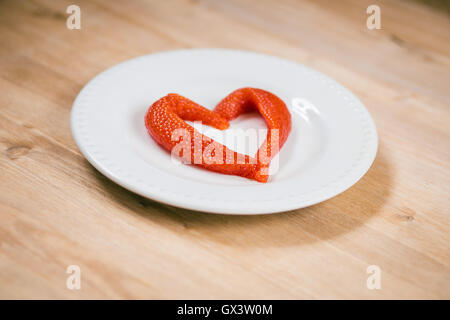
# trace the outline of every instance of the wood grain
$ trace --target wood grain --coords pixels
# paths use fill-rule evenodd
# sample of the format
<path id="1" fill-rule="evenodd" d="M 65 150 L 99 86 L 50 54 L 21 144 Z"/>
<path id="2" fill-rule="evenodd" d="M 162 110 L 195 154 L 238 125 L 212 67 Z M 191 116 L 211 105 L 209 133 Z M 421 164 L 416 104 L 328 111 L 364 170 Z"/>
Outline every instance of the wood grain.
<path id="1" fill-rule="evenodd" d="M 0 1 L 0 298 L 256 298 L 360 298 L 364 299 L 401 298 L 450 299 L 450 227 L 449 223 L 450 165 L 450 20 L 448 15 L 414 1 L 377 1 L 381 8 L 382 30 L 367 30 L 366 24 L 368 0 L 324 1 L 267 0 L 195 1 L 76 1 L 82 12 L 82 30 L 66 29 L 66 7 L 74 1 L 10 1 Z M 158 51 L 190 47 L 221 47 L 245 49 L 272 54 L 305 64 L 326 73 L 352 90 L 365 104 L 376 121 L 380 140 L 379 152 L 371 169 L 355 186 L 333 199 L 305 209 L 270 216 L 230 216 L 203 214 L 166 206 L 138 196 L 114 184 L 95 170 L 82 156 L 71 137 L 69 115 L 73 100 L 86 82 L 106 68 L 129 58 Z M 81 266 L 82 290 L 66 289 L 66 267 L 73 264 Z M 368 290 L 366 267 L 378 264 L 382 272 L 382 290 Z"/>

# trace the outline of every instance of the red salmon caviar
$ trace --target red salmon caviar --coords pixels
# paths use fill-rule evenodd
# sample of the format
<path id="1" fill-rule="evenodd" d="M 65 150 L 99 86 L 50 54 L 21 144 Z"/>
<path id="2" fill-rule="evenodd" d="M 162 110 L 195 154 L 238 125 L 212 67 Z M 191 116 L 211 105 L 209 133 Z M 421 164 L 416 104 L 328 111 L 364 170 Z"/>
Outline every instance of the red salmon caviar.
<path id="1" fill-rule="evenodd" d="M 267 169 L 271 160 L 282 146 L 286 140 L 291 129 L 291 116 L 283 101 L 271 93 L 260 89 L 248 88 L 242 88 L 233 92 L 221 101 L 212 111 L 178 94 L 169 94 L 155 102 L 148 110 L 145 119 L 145 124 L 149 133 L 155 141 L 170 151 L 176 151 L 176 155 L 181 157 L 188 162 L 219 173 L 241 176 L 261 182 L 267 182 L 268 176 Z M 200 121 L 204 124 L 223 130 L 229 127 L 229 121 L 242 114 L 254 110 L 258 111 L 263 116 L 269 129 L 266 140 L 258 151 L 255 158 L 235 152 L 223 145 L 200 133 L 183 120 Z M 183 144 L 186 148 L 177 150 Z"/>

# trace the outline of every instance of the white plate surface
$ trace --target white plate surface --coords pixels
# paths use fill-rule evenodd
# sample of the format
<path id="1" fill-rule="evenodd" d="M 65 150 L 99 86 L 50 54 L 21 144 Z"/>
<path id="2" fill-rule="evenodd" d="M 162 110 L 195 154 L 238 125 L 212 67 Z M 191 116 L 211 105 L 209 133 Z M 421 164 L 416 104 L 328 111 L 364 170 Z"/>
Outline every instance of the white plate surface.
<path id="1" fill-rule="evenodd" d="M 117 65 L 99 74 L 84 87 L 74 102 L 71 114 L 71 127 L 74 138 L 81 151 L 92 165 L 116 183 L 142 196 L 179 207 L 213 213 L 236 214 L 256 214 L 282 212 L 315 204 L 328 199 L 346 190 L 358 181 L 370 167 L 376 155 L 378 141 L 375 125 L 366 108 L 353 94 L 335 81 L 320 73 L 302 65 L 271 56 L 241 51 L 218 49 L 192 49 L 158 53 L 136 58 Z M 292 130 L 288 139 L 271 169 L 278 168 L 267 184 L 263 184 L 236 176 L 223 175 L 192 166 L 178 164 L 172 161 L 169 153 L 157 145 L 147 133 L 144 123 L 144 116 L 149 106 L 155 101 L 170 92 L 178 93 L 211 109 L 224 97 L 235 89 L 248 86 L 265 89 L 279 96 L 287 105 L 292 115 Z M 244 115 L 231 122 L 231 129 L 266 128 L 263 119 L 254 115 Z M 215 130 L 208 130 L 208 134 L 220 141 Z"/>

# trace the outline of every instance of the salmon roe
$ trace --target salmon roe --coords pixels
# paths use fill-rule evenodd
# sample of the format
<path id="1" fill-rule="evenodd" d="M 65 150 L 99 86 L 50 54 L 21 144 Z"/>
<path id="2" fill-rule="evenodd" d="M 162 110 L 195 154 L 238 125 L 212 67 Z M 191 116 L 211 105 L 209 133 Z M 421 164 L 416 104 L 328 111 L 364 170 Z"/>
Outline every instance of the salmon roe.
<path id="1" fill-rule="evenodd" d="M 180 95 L 172 93 L 158 100 L 149 107 L 145 117 L 145 124 L 149 133 L 155 141 L 169 151 L 173 152 L 187 162 L 209 170 L 225 174 L 241 176 L 261 182 L 268 182 L 268 168 L 271 160 L 278 152 L 285 142 L 291 129 L 291 116 L 284 102 L 275 95 L 265 90 L 253 88 L 242 88 L 233 92 L 223 99 L 212 111 Z M 202 134 L 184 121 L 200 121 L 204 124 L 223 130 L 229 128 L 229 121 L 235 119 L 240 115 L 252 111 L 258 111 L 265 120 L 268 130 L 266 139 L 254 157 L 238 153 Z"/>

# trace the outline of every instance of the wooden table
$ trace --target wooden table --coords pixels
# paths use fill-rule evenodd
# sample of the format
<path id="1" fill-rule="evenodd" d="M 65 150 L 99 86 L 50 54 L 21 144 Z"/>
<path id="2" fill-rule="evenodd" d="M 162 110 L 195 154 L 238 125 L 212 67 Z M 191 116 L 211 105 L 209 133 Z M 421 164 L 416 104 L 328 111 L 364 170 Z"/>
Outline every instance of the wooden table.
<path id="1" fill-rule="evenodd" d="M 366 9 L 373 0 L 317 1 L 284 0 L 180 1 L 10 1 L 0 3 L 0 298 L 370 298 L 450 298 L 450 246 L 449 209 L 450 165 L 450 21 L 449 15 L 415 1 L 375 1 L 381 8 L 381 30 L 368 30 Z M 204 214 L 167 206 L 138 196 L 113 183 L 96 171 L 83 157 L 71 137 L 69 115 L 74 98 L 87 81 L 106 68 L 133 57 L 159 51 L 191 47 L 227 47 L 263 52 L 299 62 L 328 74 L 352 90 L 366 105 L 376 122 L 380 141 L 378 155 L 372 167 L 362 180 L 341 195 L 315 206 L 281 214 L 261 216 L 231 216 Z M 68 30 L 66 7 L 74 2 L 81 7 L 81 30 Z M 81 271 L 81 290 L 71 290 L 66 287 L 68 265 L 78 265 Z M 381 289 L 369 290 L 366 284 L 369 264 L 379 266 L 381 273 Z"/>

